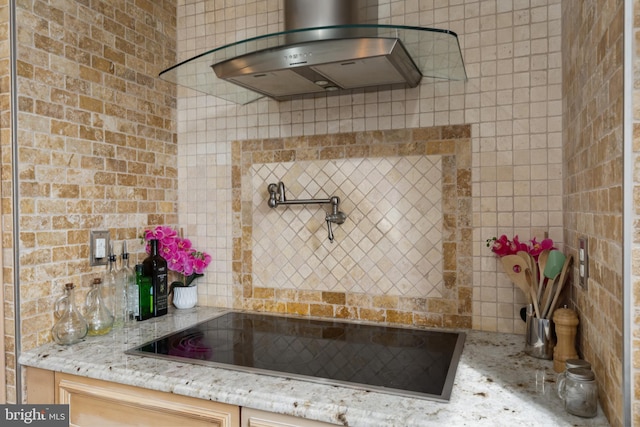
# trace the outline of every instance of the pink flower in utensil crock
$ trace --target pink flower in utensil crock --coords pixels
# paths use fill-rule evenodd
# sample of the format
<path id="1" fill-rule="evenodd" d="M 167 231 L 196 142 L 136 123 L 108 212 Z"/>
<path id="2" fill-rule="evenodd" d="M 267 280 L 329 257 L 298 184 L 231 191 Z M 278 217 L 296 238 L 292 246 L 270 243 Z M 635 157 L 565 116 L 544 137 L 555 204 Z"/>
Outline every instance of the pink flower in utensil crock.
<path id="1" fill-rule="evenodd" d="M 521 251 L 529 253 L 536 261 L 540 253 L 544 250 L 548 249 L 550 250 L 554 248 L 552 239 L 544 239 L 540 242 L 534 237 L 529 244 L 519 241 L 519 237 L 517 235 L 510 241 L 506 235 L 502 235 L 498 238 L 494 237 L 486 240 L 487 247 L 490 247 L 492 252 L 496 254 L 496 256 L 501 257 L 508 255 L 516 254 Z"/>
<path id="2" fill-rule="evenodd" d="M 544 250 L 550 250 L 554 249 L 553 244 L 553 240 L 548 238 L 544 239 L 538 243 L 535 237 L 531 241 L 531 246 L 529 250 L 528 249 L 529 254 L 533 256 L 537 261 L 539 254 Z"/>
<path id="3" fill-rule="evenodd" d="M 508 239 L 506 235 L 501 235 L 500 238 L 494 238 L 492 243 L 490 243 L 491 239 L 487 241 L 487 246 L 491 246 L 491 251 L 495 253 L 499 257 L 508 255 L 512 253 L 511 243 Z"/>
<path id="4" fill-rule="evenodd" d="M 511 244 L 511 246 L 512 254 L 516 254 L 519 251 L 524 251 L 528 252 L 530 249 L 528 245 L 519 241 L 518 235 L 515 235 Z"/>
<path id="5" fill-rule="evenodd" d="M 498 257 L 502 257 L 508 255 L 515 254 L 519 251 L 529 251 L 529 246 L 525 243 L 520 242 L 517 235 L 512 239 L 514 240 L 509 240 L 506 235 L 502 235 L 498 238 L 488 239 L 487 242 L 487 246 L 491 247 L 492 252 L 494 252 Z"/>

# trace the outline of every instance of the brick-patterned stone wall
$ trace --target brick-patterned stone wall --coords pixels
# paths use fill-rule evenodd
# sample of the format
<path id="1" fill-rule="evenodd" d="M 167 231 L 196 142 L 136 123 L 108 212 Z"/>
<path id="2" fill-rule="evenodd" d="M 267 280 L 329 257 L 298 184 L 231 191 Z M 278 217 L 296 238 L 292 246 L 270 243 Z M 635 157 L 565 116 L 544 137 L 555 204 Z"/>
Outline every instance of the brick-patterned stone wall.
<path id="1" fill-rule="evenodd" d="M 17 12 L 18 72 L 18 162 L 19 178 L 19 231 L 21 322 L 22 348 L 27 350 L 50 340 L 50 330 L 54 322 L 52 304 L 61 295 L 63 283 L 72 282 L 79 288 L 78 301 L 83 298 L 92 278 L 102 273 L 103 267 L 89 267 L 89 238 L 91 229 L 108 229 L 119 254 L 121 241 L 127 240 L 135 262 L 143 257 L 142 248 L 137 237 L 145 226 L 152 224 L 175 224 L 177 213 L 177 153 L 175 123 L 175 87 L 158 79 L 157 74 L 176 60 L 176 0 L 62 1 L 18 1 Z M 3 215 L 10 192 L 6 185 L 8 154 L 3 149 Z M 16 362 L 11 350 L 14 346 L 8 339 L 7 371 L 12 373 Z M 15 394 L 15 378 L 9 378 L 9 401 Z M 6 250 L 12 246 L 8 235 L 2 240 Z M 11 290 L 4 307 L 11 309 Z M 3 233 L 11 225 L 5 215 Z M 5 284 L 10 276 L 5 269 Z"/>
<path id="2" fill-rule="evenodd" d="M 622 340 L 623 324 L 622 237 L 623 109 L 623 59 L 624 1 L 600 1 L 586 2 L 562 2 L 563 52 L 563 89 L 564 117 L 563 152 L 565 160 L 564 199 L 565 247 L 575 257 L 579 237 L 587 236 L 589 247 L 589 271 L 588 290 L 582 290 L 574 279 L 573 291 L 574 303 L 580 318 L 579 333 L 580 354 L 592 363 L 600 390 L 600 402 L 613 427 L 622 425 L 623 390 L 622 385 Z"/>

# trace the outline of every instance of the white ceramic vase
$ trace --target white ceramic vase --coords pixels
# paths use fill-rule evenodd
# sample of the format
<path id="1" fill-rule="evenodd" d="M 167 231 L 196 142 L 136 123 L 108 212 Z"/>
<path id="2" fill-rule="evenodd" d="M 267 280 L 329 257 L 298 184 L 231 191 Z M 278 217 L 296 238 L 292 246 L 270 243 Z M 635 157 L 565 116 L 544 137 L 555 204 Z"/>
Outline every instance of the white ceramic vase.
<path id="1" fill-rule="evenodd" d="M 181 309 L 186 309 L 191 308 L 195 306 L 197 302 L 197 287 L 195 284 L 194 286 L 184 287 L 173 287 L 173 304 L 176 308 Z"/>

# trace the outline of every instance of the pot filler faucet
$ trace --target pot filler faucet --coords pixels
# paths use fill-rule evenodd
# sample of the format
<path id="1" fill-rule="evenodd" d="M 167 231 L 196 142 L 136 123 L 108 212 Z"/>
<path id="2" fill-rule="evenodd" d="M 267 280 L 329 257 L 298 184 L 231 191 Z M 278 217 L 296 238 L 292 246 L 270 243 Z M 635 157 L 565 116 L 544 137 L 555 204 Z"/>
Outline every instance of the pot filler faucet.
<path id="1" fill-rule="evenodd" d="M 346 216 L 343 212 L 339 211 L 339 207 L 340 199 L 336 195 L 326 199 L 306 199 L 286 200 L 285 187 L 283 182 L 278 182 L 277 184 L 273 183 L 268 185 L 269 196 L 268 205 L 270 208 L 274 208 L 280 205 L 292 205 L 315 204 L 331 204 L 331 212 L 326 214 L 325 220 L 326 220 L 328 231 L 328 238 L 330 242 L 334 242 L 334 237 L 332 229 L 332 223 L 338 224 L 342 224 L 346 221 Z"/>

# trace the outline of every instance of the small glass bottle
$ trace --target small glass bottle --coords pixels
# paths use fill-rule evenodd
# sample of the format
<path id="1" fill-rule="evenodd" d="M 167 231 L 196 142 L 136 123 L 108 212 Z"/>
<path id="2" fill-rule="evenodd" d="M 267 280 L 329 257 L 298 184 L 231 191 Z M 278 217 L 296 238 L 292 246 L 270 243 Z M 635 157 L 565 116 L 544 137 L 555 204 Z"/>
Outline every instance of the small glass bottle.
<path id="1" fill-rule="evenodd" d="M 560 396 L 564 401 L 565 410 L 571 414 L 582 417 L 591 418 L 597 416 L 598 390 L 594 374 L 591 370 L 583 368 L 571 368 L 566 370 L 566 376 L 561 379 L 559 386 Z"/>
<path id="2" fill-rule="evenodd" d="M 117 269 L 117 258 L 111 246 L 107 272 L 106 272 L 103 283 L 103 297 L 106 305 L 114 318 L 113 328 L 117 329 L 123 326 L 125 317 L 126 301 L 125 291 L 121 271 Z"/>
<path id="3" fill-rule="evenodd" d="M 149 277 L 143 275 L 143 265 L 138 263 L 135 267 L 136 277 L 136 281 L 138 288 L 139 295 L 138 302 L 139 302 L 138 313 L 136 320 L 142 321 L 153 317 L 153 288 Z"/>
<path id="4" fill-rule="evenodd" d="M 58 344 L 69 345 L 79 342 L 87 335 L 88 327 L 87 322 L 76 306 L 75 299 L 74 287 L 73 283 L 66 283 L 64 289 L 64 295 L 57 300 L 54 305 L 54 316 L 58 319 L 52 329 L 52 334 L 53 338 Z"/>
<path id="5" fill-rule="evenodd" d="M 139 295 L 138 286 L 136 282 L 136 274 L 130 266 L 129 263 L 129 256 L 127 249 L 126 241 L 124 241 L 123 245 L 121 273 L 121 278 L 126 296 L 126 305 L 125 322 L 131 321 L 137 318 L 139 314 Z"/>
<path id="6" fill-rule="evenodd" d="M 95 278 L 92 284 L 92 286 L 86 298 L 85 310 L 85 314 L 88 324 L 88 335 L 92 336 L 103 335 L 107 334 L 113 328 L 114 318 L 110 311 L 107 307 L 102 298 L 102 280 L 99 278 Z"/>
<path id="7" fill-rule="evenodd" d="M 154 317 L 165 315 L 168 311 L 168 272 L 166 260 L 159 255 L 158 250 L 158 240 L 150 240 L 151 253 L 143 262 L 143 272 L 144 276 L 149 277 L 153 288 L 153 313 Z"/>

